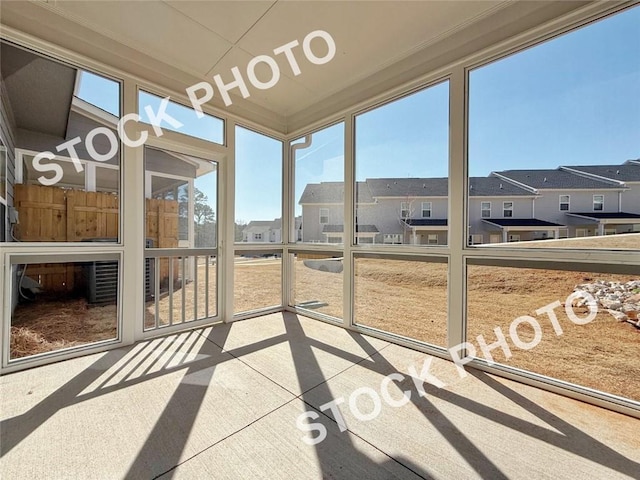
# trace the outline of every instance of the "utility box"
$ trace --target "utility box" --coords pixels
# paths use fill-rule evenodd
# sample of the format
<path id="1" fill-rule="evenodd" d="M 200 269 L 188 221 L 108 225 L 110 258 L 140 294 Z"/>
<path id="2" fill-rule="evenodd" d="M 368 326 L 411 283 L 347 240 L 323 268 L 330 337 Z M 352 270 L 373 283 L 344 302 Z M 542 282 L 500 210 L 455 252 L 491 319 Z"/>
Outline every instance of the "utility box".
<path id="1" fill-rule="evenodd" d="M 118 287 L 118 262 L 109 260 L 107 261 L 98 261 L 86 263 L 84 268 L 87 287 L 87 299 L 90 304 L 101 304 L 114 303 L 117 301 Z M 155 264 L 153 259 L 145 259 L 145 296 L 147 300 L 153 297 L 155 282 L 154 270 Z M 94 242 L 117 243 L 117 238 L 96 238 L 92 239 L 85 239 L 84 242 Z M 147 239 L 145 243 L 147 248 L 153 247 L 153 239 Z"/>

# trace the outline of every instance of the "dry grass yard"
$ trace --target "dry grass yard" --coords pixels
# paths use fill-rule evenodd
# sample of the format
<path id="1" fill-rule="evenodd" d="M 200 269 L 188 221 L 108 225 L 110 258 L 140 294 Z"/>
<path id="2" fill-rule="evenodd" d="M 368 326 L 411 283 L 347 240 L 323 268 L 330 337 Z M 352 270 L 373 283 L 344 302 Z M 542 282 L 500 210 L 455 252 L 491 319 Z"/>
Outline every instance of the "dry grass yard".
<path id="1" fill-rule="evenodd" d="M 618 323 L 607 311 L 600 311 L 595 320 L 586 325 L 576 325 L 569 320 L 563 306 L 554 309 L 564 333 L 557 336 L 546 314 L 538 315 L 534 311 L 556 301 L 563 303 L 577 284 L 599 280 L 625 281 L 640 277 L 592 273 L 479 266 L 470 266 L 468 272 L 468 339 L 482 356 L 477 337 L 482 334 L 489 345 L 496 340 L 494 329 L 499 326 L 507 338 L 513 356 L 507 359 L 499 348 L 492 351 L 495 361 L 640 401 L 640 365 L 637 361 L 640 344 L 640 330 L 627 323 Z M 367 259 L 359 258 L 355 266 L 355 317 L 357 323 L 441 346 L 446 346 L 447 292 L 447 268 L 445 264 L 411 261 Z M 82 299 L 72 302 L 49 302 L 44 306 L 19 306 L 14 316 L 11 340 L 12 358 L 115 337 L 115 307 L 88 307 Z M 235 272 L 235 312 L 248 311 L 279 304 L 282 264 L 279 258 L 237 258 Z M 310 302 L 309 310 L 342 318 L 343 275 L 307 268 L 301 259 L 293 261 L 295 304 Z M 183 290 L 177 281 L 171 306 L 168 294 L 158 299 L 160 324 L 169 323 L 169 312 L 173 312 L 173 323 L 182 322 L 182 295 L 184 290 L 186 318 L 204 317 L 206 302 L 205 264 L 199 263 L 197 282 L 188 282 Z M 509 336 L 509 326 L 514 319 L 524 315 L 535 317 L 542 328 L 542 341 L 529 351 L 516 348 Z M 209 265 L 209 313 L 215 312 L 215 265 Z M 521 340 L 526 343 L 534 337 L 532 328 L 523 323 L 517 330 Z M 146 327 L 153 326 L 155 302 L 148 302 L 146 310 Z M 627 244 L 638 240 L 639 235 L 631 235 L 608 238 Z M 578 315 L 586 315 L 586 309 L 575 308 Z"/>
<path id="2" fill-rule="evenodd" d="M 76 346 L 116 338 L 117 310 L 116 305 L 98 306 L 94 307 L 87 304 L 86 300 L 81 298 L 64 300 L 44 299 L 32 304 L 21 304 L 17 306 L 12 319 L 10 342 L 10 354 L 12 359 Z"/>

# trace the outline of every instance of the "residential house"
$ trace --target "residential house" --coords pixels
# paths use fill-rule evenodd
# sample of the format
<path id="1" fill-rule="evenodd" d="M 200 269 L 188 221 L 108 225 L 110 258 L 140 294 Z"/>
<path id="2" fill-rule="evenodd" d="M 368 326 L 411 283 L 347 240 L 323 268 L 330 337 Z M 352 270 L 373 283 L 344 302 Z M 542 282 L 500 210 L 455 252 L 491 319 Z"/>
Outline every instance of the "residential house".
<path id="1" fill-rule="evenodd" d="M 249 222 L 243 230 L 243 242 L 258 243 L 280 243 L 282 240 L 282 223 L 280 218 L 267 221 L 254 220 Z"/>
<path id="2" fill-rule="evenodd" d="M 640 162 L 632 160 L 620 165 L 611 165 L 533 170 L 510 170 L 492 173 L 487 177 L 470 177 L 469 182 L 468 232 L 470 244 L 496 243 L 613 234 L 640 231 Z M 415 244 L 447 245 L 448 178 L 369 178 L 356 184 L 357 200 L 355 218 L 356 243 Z M 344 187 L 342 181 L 307 185 L 299 201 L 303 208 L 302 221 L 302 242 L 343 243 L 343 215 Z"/>

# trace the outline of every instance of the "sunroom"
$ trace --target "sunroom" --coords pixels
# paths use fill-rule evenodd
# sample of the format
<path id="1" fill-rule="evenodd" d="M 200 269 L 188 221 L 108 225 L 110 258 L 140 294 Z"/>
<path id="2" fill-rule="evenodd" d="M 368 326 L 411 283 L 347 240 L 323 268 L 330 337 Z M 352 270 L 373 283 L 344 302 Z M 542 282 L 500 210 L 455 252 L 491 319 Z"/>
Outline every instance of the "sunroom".
<path id="1" fill-rule="evenodd" d="M 640 9 L 635 2 L 548 1 L 418 2 L 276 2 L 243 2 L 64 2 L 2 2 L 0 14 L 0 312 L 0 475 L 10 478 L 567 478 L 633 478 L 640 469 L 640 456 L 631 440 L 640 419 L 640 286 L 640 149 Z M 497 180 L 494 173 L 553 169 L 579 169 L 570 183 L 534 190 L 522 182 Z M 619 185 L 598 187 L 582 177 L 624 169 L 624 200 Z M 574 222 L 594 224 L 588 236 Z"/>

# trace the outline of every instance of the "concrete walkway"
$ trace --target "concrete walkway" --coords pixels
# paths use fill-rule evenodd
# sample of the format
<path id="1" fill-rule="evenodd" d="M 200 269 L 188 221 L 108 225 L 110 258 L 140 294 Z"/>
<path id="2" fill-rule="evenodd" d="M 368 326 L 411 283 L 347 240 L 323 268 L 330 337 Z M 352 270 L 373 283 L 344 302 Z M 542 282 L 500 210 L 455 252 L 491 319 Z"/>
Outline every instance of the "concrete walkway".
<path id="1" fill-rule="evenodd" d="M 146 341 L 132 346 L 0 377 L 0 479 L 149 479 L 153 478 L 216 479 L 395 479 L 611 479 L 640 477 L 640 421 L 474 370 L 462 379 L 451 363 L 382 341 L 291 314 L 278 314 Z M 442 388 L 411 379 L 409 372 L 419 375 L 426 364 L 433 383 L 443 382 Z M 325 439 L 312 446 L 304 441 L 325 435 Z M 314 426 L 298 419 L 303 413 Z"/>

